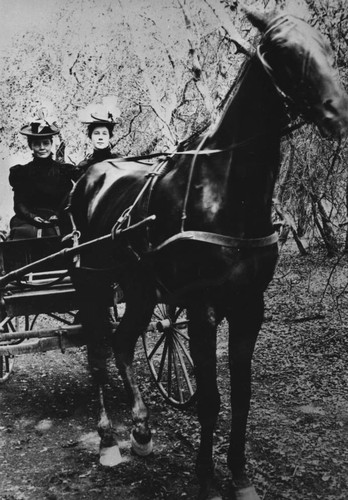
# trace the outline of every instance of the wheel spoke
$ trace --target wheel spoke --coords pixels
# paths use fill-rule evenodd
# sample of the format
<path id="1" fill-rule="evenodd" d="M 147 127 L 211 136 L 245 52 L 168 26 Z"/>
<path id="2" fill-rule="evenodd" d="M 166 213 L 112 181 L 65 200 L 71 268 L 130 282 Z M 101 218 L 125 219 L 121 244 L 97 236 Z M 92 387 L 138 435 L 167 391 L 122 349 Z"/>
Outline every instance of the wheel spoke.
<path id="1" fill-rule="evenodd" d="M 166 305 L 162 304 L 158 304 L 156 308 L 153 313 L 153 314 L 158 320 L 162 320 L 167 317 Z"/>
<path id="2" fill-rule="evenodd" d="M 184 307 L 180 307 L 176 309 L 174 317 L 175 321 L 179 320 L 178 319 L 185 310 L 185 308 Z"/>
<path id="3" fill-rule="evenodd" d="M 168 396 L 170 396 L 172 389 L 172 353 L 173 347 L 171 342 L 169 346 L 169 339 L 168 341 L 168 359 L 167 376 L 168 374 L 167 383 L 167 388 Z"/>
<path id="4" fill-rule="evenodd" d="M 5 325 L 7 328 L 10 322 L 11 324 L 11 318 L 9 317 L 7 317 L 1 321 L 0 324 L 0 328 L 3 329 L 4 329 Z"/>
<path id="5" fill-rule="evenodd" d="M 174 348 L 172 352 L 173 354 L 173 360 L 174 368 L 176 379 L 178 392 L 180 403 L 184 403 L 183 391 L 181 385 L 181 381 L 179 373 L 179 368 L 177 362 L 177 358 L 182 367 L 182 364 L 179 355 L 178 351 Z"/>
<path id="6" fill-rule="evenodd" d="M 157 377 L 157 382 L 160 382 L 161 380 L 164 367 L 167 353 L 168 351 L 168 340 L 166 336 L 165 339 L 162 353 L 159 367 Z"/>
<path id="7" fill-rule="evenodd" d="M 9 319 L 8 323 L 7 321 L 7 325 L 11 331 L 11 332 L 15 332 L 16 330 L 16 329 L 12 322 L 12 319 Z"/>
<path id="8" fill-rule="evenodd" d="M 69 325 L 73 324 L 73 322 L 74 316 L 72 320 L 65 319 L 63 316 L 59 316 L 58 314 L 50 313 L 46 315 L 53 319 L 54 319 L 64 324 Z M 33 321 L 32 325 L 32 327 L 34 323 Z M 37 316 L 35 319 L 36 320 Z"/>
<path id="9" fill-rule="evenodd" d="M 185 309 L 182 307 L 178 307 L 170 305 L 167 306 L 166 314 L 171 320 L 173 324 L 174 324 Z"/>
<path id="10" fill-rule="evenodd" d="M 166 338 L 166 334 L 164 333 L 162 333 L 162 334 L 158 340 L 157 341 L 155 345 L 152 349 L 150 353 L 148 354 L 148 358 L 151 359 L 159 348 L 162 343 L 165 342 Z"/>
<path id="11" fill-rule="evenodd" d="M 179 359 L 182 370 L 187 387 L 191 396 L 194 394 L 194 390 L 192 386 L 189 374 L 184 360 L 181 352 L 179 348 L 176 351 L 177 356 Z M 190 361 L 191 365 L 192 367 L 193 365 L 191 358 L 188 355 L 188 360 Z M 187 356 L 188 354 L 185 348 L 184 349 L 185 355 Z M 180 347 L 183 348 L 183 346 L 179 343 Z M 179 339 L 175 339 L 176 343 Z M 181 392 L 181 384 L 180 386 L 180 394 Z"/>
<path id="12" fill-rule="evenodd" d="M 193 367 L 193 361 L 187 348 L 183 343 L 180 337 L 179 338 L 180 333 L 181 332 L 175 332 L 179 334 L 179 335 L 175 335 L 175 339 L 178 344 L 179 344 L 181 349 L 185 355 L 191 366 Z M 186 340 L 188 340 L 188 337 L 184 336 L 181 336 Z"/>
<path id="13" fill-rule="evenodd" d="M 38 317 L 38 315 L 35 315 L 33 319 L 30 324 L 30 317 L 28 316 L 25 317 L 25 330 L 32 330 L 36 321 Z"/>
<path id="14" fill-rule="evenodd" d="M 179 328 L 174 325 L 174 330 L 177 335 L 181 337 L 186 341 L 189 342 L 189 338 L 188 334 L 183 331 Z"/>
<path id="15" fill-rule="evenodd" d="M 157 331 L 155 335 L 151 332 L 145 332 L 143 336 L 143 342 L 146 356 L 151 373 L 160 392 L 170 404 L 179 408 L 183 408 L 189 405 L 195 397 L 195 384 L 192 379 L 193 375 L 193 364 L 188 345 L 189 339 L 187 332 L 189 321 L 186 316 L 186 308 L 162 303 L 158 303 L 154 311 L 153 316 L 153 322 L 161 321 L 163 332 Z"/>

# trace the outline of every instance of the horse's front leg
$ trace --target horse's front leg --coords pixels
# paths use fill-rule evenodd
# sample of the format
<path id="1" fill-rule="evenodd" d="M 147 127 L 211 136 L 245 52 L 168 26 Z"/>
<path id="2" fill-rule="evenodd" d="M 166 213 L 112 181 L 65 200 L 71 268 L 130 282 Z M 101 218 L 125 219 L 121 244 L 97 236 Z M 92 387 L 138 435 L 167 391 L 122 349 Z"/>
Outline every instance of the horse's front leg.
<path id="1" fill-rule="evenodd" d="M 228 466 L 232 473 L 234 494 L 237 500 L 260 500 L 253 485 L 247 476 L 245 468 L 245 447 L 246 431 L 251 395 L 251 362 L 257 337 L 263 320 L 264 304 L 262 293 L 251 293 L 238 297 L 232 305 L 231 310 L 227 316 L 229 323 L 229 358 L 231 385 L 231 396 L 232 416 L 230 440 L 228 455 Z"/>
<path id="2" fill-rule="evenodd" d="M 148 410 L 143 400 L 137 383 L 132 364 L 133 362 L 136 343 L 139 337 L 149 324 L 154 307 L 156 301 L 151 299 L 155 294 L 148 292 L 142 297 L 134 295 L 126 299 L 126 309 L 113 341 L 113 348 L 117 366 L 124 382 L 124 384 L 131 401 L 133 426 L 131 434 L 131 442 L 133 451 L 139 455 L 144 456 L 148 455 L 152 452 L 153 446 L 151 432 L 148 423 Z"/>
<path id="3" fill-rule="evenodd" d="M 101 438 L 100 445 L 100 463 L 105 466 L 114 466 L 119 464 L 122 460 L 118 445 L 116 433 L 107 412 L 105 400 L 105 387 L 108 382 L 107 366 L 106 365 L 107 351 L 106 338 L 110 333 L 109 307 L 107 299 L 103 300 L 101 290 L 99 294 L 92 302 L 86 302 L 80 311 L 81 319 L 87 339 L 87 350 L 89 367 L 99 398 L 99 405 L 98 432 Z"/>
<path id="4" fill-rule="evenodd" d="M 197 405 L 198 417 L 201 427 L 201 436 L 199 449 L 196 462 L 196 472 L 200 487 L 198 498 L 203 499 L 207 498 L 211 485 L 214 471 L 213 458 L 213 435 L 220 407 L 220 397 L 217 386 L 216 359 L 216 334 L 218 319 L 214 308 L 205 304 L 198 304 L 188 308 L 189 322 L 190 350 L 194 364 L 197 387 Z"/>

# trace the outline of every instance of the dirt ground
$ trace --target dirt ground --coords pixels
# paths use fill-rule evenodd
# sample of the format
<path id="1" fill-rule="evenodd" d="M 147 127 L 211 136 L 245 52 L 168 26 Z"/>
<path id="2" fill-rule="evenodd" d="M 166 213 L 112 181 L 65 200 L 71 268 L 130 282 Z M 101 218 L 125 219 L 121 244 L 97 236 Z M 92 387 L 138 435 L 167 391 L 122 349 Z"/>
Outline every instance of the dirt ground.
<path id="1" fill-rule="evenodd" d="M 265 320 L 253 360 L 253 394 L 248 433 L 248 466 L 262 500 L 290 499 L 295 500 L 346 500 L 348 496 L 348 341 L 346 333 L 348 318 L 347 289 L 347 260 L 328 260 L 319 252 L 303 258 L 283 251 L 275 278 L 267 292 Z M 57 351 L 17 357 L 13 376 L 0 387 L 0 500 L 61 500 L 65 499 L 112 500 L 194 499 L 197 488 L 194 472 L 194 463 L 199 437 L 195 408 L 179 411 L 167 406 L 151 380 L 141 346 L 139 346 L 136 365 L 144 396 L 150 408 L 155 445 L 154 453 L 145 459 L 133 456 L 130 451 L 129 432 L 131 423 L 125 391 L 110 359 L 111 383 L 108 396 L 114 422 L 122 439 L 123 463 L 116 468 L 103 469 L 98 463 L 98 442 L 96 431 L 97 403 L 87 368 L 85 348 L 70 349 L 64 355 Z M 228 442 L 229 410 L 226 324 L 220 327 L 219 351 L 219 383 L 222 399 L 221 411 L 215 438 L 216 484 L 222 499 L 231 498 L 226 456 Z"/>

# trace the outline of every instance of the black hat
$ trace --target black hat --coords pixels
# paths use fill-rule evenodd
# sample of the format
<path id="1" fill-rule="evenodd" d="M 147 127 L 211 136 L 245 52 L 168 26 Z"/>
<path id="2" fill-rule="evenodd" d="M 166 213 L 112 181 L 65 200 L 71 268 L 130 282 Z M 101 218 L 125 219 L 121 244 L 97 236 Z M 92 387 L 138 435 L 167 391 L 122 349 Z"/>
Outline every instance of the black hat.
<path id="1" fill-rule="evenodd" d="M 48 138 L 59 133 L 59 129 L 55 125 L 51 125 L 44 120 L 37 120 L 39 121 L 34 121 L 28 125 L 23 126 L 20 130 L 20 133 L 25 136 L 34 138 L 37 137 L 43 137 Z"/>

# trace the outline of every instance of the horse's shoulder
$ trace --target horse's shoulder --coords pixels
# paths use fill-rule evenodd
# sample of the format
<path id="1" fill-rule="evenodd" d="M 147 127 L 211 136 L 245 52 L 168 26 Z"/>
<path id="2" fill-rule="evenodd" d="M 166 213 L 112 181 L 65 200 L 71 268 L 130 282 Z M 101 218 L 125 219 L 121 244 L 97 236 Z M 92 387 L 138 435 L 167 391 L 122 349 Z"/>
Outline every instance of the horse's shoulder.
<path id="1" fill-rule="evenodd" d="M 134 165 L 130 165 L 126 162 L 117 164 L 110 160 L 107 160 L 91 165 L 84 177 L 84 181 L 88 189 L 99 186 L 98 190 L 103 186 L 104 189 L 120 182 L 123 184 L 127 183 L 133 184 L 134 180 L 145 178 L 145 172 L 135 168 Z M 130 168 L 125 168 L 126 164 Z"/>
<path id="2" fill-rule="evenodd" d="M 100 178 L 102 175 L 106 180 L 110 180 L 127 179 L 131 180 L 140 179 L 145 179 L 147 175 L 151 170 L 151 165 L 145 165 L 138 162 L 128 161 L 119 161 L 115 160 L 106 160 L 100 163 L 94 164 L 89 170 L 89 175 L 93 178 Z"/>
<path id="3" fill-rule="evenodd" d="M 111 160 L 106 160 L 106 162 L 110 164 L 114 169 L 131 174 L 135 172 L 143 173 L 147 173 L 152 170 L 150 169 L 152 168 L 152 164 L 146 164 L 142 162 L 134 161 L 125 161 L 124 159 L 120 158 L 116 158 Z"/>

